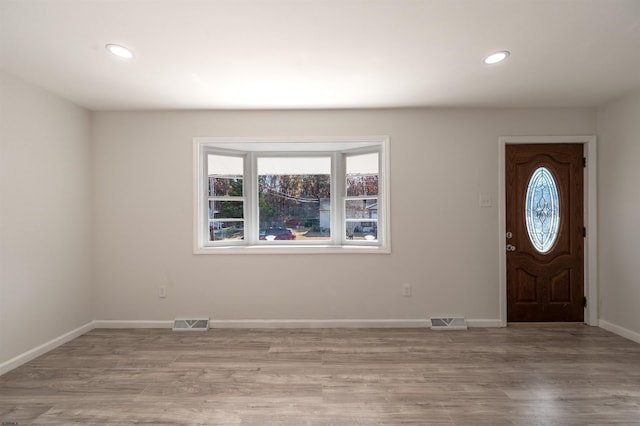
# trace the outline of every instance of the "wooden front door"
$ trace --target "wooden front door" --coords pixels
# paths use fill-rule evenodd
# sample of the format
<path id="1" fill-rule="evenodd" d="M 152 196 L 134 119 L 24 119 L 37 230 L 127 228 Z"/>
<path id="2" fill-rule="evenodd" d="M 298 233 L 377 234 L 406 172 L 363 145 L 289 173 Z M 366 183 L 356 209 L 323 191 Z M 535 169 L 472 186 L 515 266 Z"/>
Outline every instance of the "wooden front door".
<path id="1" fill-rule="evenodd" d="M 507 320 L 511 322 L 532 322 L 547 321 L 580 322 L 584 321 L 584 239 L 583 176 L 583 144 L 514 144 L 505 146 L 506 210 Z"/>

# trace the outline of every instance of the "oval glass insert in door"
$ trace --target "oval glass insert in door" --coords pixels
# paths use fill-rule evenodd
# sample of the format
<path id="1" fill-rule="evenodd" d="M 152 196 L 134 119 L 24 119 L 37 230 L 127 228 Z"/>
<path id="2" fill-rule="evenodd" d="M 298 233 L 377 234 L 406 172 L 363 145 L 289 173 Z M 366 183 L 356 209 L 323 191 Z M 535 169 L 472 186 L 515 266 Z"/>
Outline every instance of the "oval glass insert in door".
<path id="1" fill-rule="evenodd" d="M 559 221 L 560 203 L 556 181 L 550 170 L 545 167 L 539 167 L 533 173 L 528 185 L 525 201 L 525 208 L 526 224 L 529 237 L 536 250 L 541 253 L 547 253 L 553 246 L 556 240 L 560 224 Z"/>

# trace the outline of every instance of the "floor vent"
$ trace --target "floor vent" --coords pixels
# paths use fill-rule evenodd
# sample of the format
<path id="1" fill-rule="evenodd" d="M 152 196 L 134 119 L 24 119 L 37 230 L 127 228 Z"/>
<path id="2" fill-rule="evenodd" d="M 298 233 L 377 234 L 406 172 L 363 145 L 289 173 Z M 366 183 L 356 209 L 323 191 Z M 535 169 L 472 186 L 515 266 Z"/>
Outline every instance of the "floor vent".
<path id="1" fill-rule="evenodd" d="M 172 330 L 175 331 L 207 331 L 209 327 L 209 318 L 175 318 Z"/>
<path id="2" fill-rule="evenodd" d="M 431 330 L 467 330 L 467 323 L 464 317 L 452 317 L 450 318 L 436 317 L 431 319 Z"/>

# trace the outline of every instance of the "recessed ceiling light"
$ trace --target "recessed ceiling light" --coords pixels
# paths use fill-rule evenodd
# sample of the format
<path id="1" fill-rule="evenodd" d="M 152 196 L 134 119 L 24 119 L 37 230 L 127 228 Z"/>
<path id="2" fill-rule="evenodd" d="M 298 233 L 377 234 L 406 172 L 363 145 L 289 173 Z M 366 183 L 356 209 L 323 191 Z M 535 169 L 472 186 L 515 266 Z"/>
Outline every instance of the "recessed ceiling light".
<path id="1" fill-rule="evenodd" d="M 484 63 L 489 65 L 498 63 L 504 61 L 510 55 L 510 51 L 500 51 L 491 54 L 484 59 Z"/>
<path id="2" fill-rule="evenodd" d="M 124 59 L 133 59 L 134 55 L 132 51 L 127 48 L 120 45 L 114 44 L 107 44 L 105 47 L 109 52 L 118 57 Z"/>

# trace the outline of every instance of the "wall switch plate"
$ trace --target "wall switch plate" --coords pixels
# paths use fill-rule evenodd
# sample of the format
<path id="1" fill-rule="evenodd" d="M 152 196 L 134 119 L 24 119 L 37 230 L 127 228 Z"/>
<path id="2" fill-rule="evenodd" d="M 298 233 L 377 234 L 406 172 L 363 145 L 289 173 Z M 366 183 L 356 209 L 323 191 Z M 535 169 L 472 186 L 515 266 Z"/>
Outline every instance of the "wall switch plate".
<path id="1" fill-rule="evenodd" d="M 166 298 L 167 296 L 167 287 L 165 286 L 160 286 L 159 289 L 158 296 L 161 298 Z"/>
<path id="2" fill-rule="evenodd" d="M 490 195 L 481 193 L 479 196 L 479 206 L 482 207 L 491 207 L 492 205 L 492 199 Z"/>
<path id="3" fill-rule="evenodd" d="M 412 291 L 411 284 L 403 284 L 402 287 L 402 295 L 405 297 L 410 297 L 412 293 Z"/>

